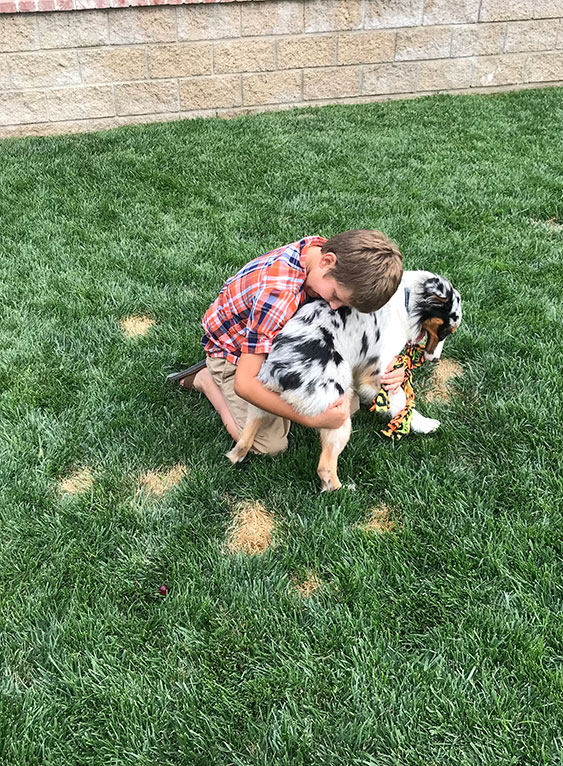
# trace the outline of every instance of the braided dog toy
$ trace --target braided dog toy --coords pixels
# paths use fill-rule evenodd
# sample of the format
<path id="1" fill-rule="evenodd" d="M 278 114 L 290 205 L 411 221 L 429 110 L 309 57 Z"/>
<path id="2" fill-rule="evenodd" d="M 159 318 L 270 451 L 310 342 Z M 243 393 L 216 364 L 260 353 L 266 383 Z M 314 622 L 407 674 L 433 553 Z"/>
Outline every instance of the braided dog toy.
<path id="1" fill-rule="evenodd" d="M 402 387 L 406 395 L 406 405 L 400 412 L 395 415 L 381 433 L 393 439 L 398 440 L 410 432 L 415 400 L 414 391 L 412 384 L 412 371 L 424 363 L 424 347 L 419 344 L 407 344 L 404 351 L 398 358 L 392 369 L 404 368 L 405 374 Z M 389 408 L 389 393 L 382 387 L 375 397 L 370 411 L 375 411 L 379 413 L 387 412 Z"/>

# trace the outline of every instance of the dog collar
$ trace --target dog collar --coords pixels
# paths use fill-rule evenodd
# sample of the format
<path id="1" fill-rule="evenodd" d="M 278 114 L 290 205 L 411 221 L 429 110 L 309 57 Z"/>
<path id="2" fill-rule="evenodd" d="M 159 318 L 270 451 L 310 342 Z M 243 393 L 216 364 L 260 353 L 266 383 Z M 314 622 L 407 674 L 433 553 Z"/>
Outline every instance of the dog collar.
<path id="1" fill-rule="evenodd" d="M 411 289 L 406 286 L 404 287 L 405 307 L 408 314 L 409 309 L 410 297 L 410 290 Z"/>

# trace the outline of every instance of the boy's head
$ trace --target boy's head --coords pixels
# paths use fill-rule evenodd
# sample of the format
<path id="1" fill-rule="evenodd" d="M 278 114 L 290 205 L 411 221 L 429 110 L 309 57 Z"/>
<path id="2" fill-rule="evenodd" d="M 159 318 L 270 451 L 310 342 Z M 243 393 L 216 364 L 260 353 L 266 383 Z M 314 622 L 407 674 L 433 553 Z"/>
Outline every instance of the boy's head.
<path id="1" fill-rule="evenodd" d="M 402 256 L 396 245 L 382 233 L 376 230 L 354 230 L 338 234 L 330 238 L 321 246 L 321 255 L 315 270 L 311 272 L 307 280 L 307 292 L 314 297 L 322 297 L 334 308 L 344 305 L 352 306 L 361 312 L 372 312 L 382 307 L 396 291 L 402 277 Z"/>

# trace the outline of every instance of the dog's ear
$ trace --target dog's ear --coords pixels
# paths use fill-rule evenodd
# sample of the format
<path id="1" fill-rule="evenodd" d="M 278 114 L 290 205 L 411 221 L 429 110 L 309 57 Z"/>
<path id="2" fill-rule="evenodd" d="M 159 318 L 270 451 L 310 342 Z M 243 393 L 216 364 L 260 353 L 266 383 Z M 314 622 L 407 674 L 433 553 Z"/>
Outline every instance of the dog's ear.
<path id="1" fill-rule="evenodd" d="M 440 327 L 444 326 L 444 321 L 439 317 L 433 317 L 422 322 L 422 328 L 427 334 L 427 338 L 426 349 L 429 354 L 432 354 L 435 350 L 439 342 L 439 338 L 438 334 Z"/>
<path id="2" fill-rule="evenodd" d="M 438 276 L 433 276 L 424 282 L 424 292 L 428 300 L 436 303 L 444 304 L 451 300 L 452 292 L 452 287 L 446 280 Z"/>

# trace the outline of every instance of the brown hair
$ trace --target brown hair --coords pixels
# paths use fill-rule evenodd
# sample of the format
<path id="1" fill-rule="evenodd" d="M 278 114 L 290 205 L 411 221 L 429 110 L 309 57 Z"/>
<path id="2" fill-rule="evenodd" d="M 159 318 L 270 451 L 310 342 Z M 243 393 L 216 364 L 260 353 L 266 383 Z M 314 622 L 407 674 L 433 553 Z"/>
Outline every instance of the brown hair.
<path id="1" fill-rule="evenodd" d="M 358 311 L 367 313 L 375 311 L 382 307 L 394 293 L 398 287 L 402 276 L 402 256 L 397 246 L 380 231 L 359 229 L 336 234 L 321 246 L 322 253 L 333 252 L 337 258 L 336 266 L 328 273 L 341 285 L 352 292 L 352 304 Z"/>

